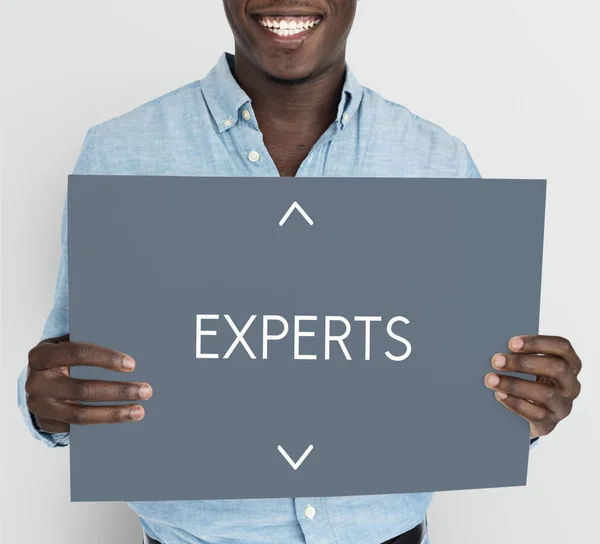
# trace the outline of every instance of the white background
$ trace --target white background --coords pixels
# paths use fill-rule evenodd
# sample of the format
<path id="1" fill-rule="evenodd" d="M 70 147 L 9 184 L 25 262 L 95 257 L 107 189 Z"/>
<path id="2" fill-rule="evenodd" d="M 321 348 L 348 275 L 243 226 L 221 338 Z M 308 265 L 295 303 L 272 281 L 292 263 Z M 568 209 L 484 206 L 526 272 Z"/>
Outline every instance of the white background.
<path id="1" fill-rule="evenodd" d="M 600 138 L 599 3 L 589 0 L 506 0 L 499 2 L 476 0 L 362 0 L 348 51 L 350 64 L 361 82 L 465 140 L 484 177 L 528 177 L 549 179 L 541 321 L 541 332 L 569 337 L 584 361 L 583 390 L 571 416 L 531 454 L 528 487 L 513 489 L 438 493 L 429 514 L 433 544 L 556 543 L 597 542 L 600 476 L 600 373 L 597 349 L 599 324 L 598 251 L 600 195 Z M 96 3 L 77 0 L 3 0 L 0 16 L 2 130 L 3 354 L 1 451 L 4 456 L 2 526 L 6 544 L 39 543 L 140 543 L 137 516 L 122 503 L 69 504 L 68 449 L 48 450 L 29 436 L 16 408 L 16 379 L 29 349 L 37 342 L 51 304 L 59 255 L 60 220 L 67 179 L 88 128 L 205 75 L 223 50 L 232 51 L 232 40 L 219 0 L 104 0 Z M 500 209 L 489 221 L 511 221 Z"/>

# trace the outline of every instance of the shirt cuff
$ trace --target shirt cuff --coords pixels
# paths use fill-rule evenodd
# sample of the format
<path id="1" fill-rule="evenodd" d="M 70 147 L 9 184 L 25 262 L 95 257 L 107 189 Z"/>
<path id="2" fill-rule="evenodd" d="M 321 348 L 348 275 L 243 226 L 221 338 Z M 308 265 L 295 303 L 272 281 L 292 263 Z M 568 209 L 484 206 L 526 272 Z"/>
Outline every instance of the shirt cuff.
<path id="1" fill-rule="evenodd" d="M 17 393 L 18 399 L 18 405 L 27 427 L 33 437 L 40 441 L 49 448 L 58 447 L 63 447 L 69 444 L 70 433 L 49 433 L 45 432 L 40 429 L 34 414 L 29 411 L 27 404 L 27 394 L 25 388 L 26 378 L 27 380 L 28 367 L 25 367 L 20 374 L 18 380 L 18 389 Z"/>

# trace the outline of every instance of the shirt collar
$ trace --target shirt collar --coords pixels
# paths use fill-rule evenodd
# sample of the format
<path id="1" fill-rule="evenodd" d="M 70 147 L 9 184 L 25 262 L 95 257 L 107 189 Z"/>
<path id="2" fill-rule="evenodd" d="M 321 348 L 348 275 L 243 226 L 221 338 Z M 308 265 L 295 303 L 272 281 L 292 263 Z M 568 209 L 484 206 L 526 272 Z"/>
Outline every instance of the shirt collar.
<path id="1" fill-rule="evenodd" d="M 239 109 L 245 104 L 250 102 L 250 98 L 239 85 L 233 76 L 229 63 L 233 61 L 233 55 L 227 53 L 223 53 L 217 63 L 207 75 L 202 82 L 202 89 L 206 102 L 216 124 L 218 131 L 222 132 L 229 129 L 237 123 L 239 116 Z"/>
<path id="2" fill-rule="evenodd" d="M 347 63 L 346 64 L 346 72 L 344 85 L 342 91 L 341 99 L 338 107 L 338 111 L 336 121 L 342 129 L 344 127 L 349 123 L 359 107 L 363 96 L 363 87 L 358 81 Z"/>
<path id="3" fill-rule="evenodd" d="M 247 94 L 239 85 L 233 76 L 230 65 L 235 57 L 229 53 L 223 53 L 217 63 L 202 81 L 202 88 L 205 99 L 212 116 L 220 133 L 230 129 L 239 121 L 239 112 L 242 107 L 251 102 Z M 363 89 L 346 63 L 346 74 L 336 117 L 336 122 L 341 129 L 348 124 L 359 107 L 363 93 Z"/>

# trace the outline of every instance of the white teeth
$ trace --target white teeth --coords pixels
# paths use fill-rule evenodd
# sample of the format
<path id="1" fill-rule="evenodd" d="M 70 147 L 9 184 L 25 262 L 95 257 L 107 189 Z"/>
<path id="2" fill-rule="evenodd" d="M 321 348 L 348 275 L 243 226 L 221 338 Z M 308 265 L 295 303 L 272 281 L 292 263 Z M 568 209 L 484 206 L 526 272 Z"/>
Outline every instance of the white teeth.
<path id="1" fill-rule="evenodd" d="M 309 20 L 305 18 L 301 20 L 277 20 L 264 17 L 259 19 L 260 24 L 267 29 L 281 36 L 291 36 L 303 32 L 312 28 L 320 23 L 320 19 L 313 20 Z"/>
<path id="2" fill-rule="evenodd" d="M 284 36 L 285 37 L 295 35 L 300 33 L 304 31 L 298 29 L 294 30 L 284 29 L 278 29 L 272 28 L 268 30 L 280 36 Z"/>

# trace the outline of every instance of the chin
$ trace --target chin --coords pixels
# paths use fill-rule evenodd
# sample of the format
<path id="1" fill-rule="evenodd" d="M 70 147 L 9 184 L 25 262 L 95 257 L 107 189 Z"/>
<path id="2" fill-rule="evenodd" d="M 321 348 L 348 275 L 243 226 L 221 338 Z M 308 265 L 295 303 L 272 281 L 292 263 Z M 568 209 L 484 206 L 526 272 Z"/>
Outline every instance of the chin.
<path id="1" fill-rule="evenodd" d="M 291 83 L 304 81 L 310 79 L 317 71 L 315 66 L 299 63 L 292 59 L 285 59 L 284 61 L 278 62 L 270 62 L 264 63 L 261 67 L 261 69 L 268 78 L 274 80 Z"/>
<path id="2" fill-rule="evenodd" d="M 310 79 L 312 75 L 312 72 L 298 72 L 296 71 L 292 72 L 288 71 L 282 72 L 273 72 L 265 71 L 265 73 L 269 79 L 281 82 L 291 84 L 300 83 Z"/>

